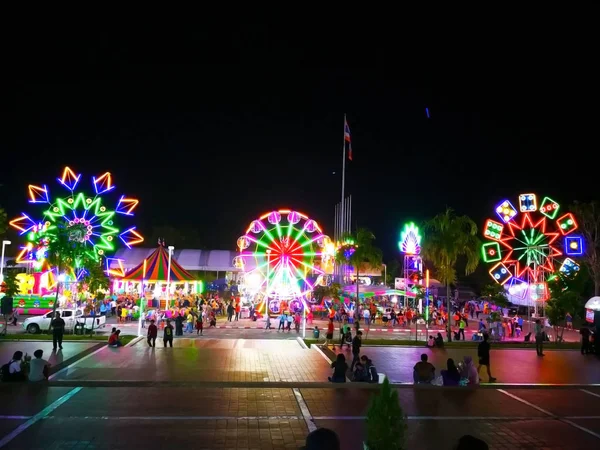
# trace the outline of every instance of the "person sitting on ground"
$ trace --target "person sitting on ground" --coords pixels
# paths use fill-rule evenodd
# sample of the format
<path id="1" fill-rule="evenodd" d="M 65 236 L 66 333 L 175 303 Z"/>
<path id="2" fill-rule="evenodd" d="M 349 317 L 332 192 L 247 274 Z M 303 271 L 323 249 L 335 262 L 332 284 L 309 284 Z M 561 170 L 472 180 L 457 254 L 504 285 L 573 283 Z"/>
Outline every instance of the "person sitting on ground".
<path id="1" fill-rule="evenodd" d="M 339 438 L 334 431 L 326 428 L 320 428 L 313 431 L 307 435 L 305 445 L 301 450 L 341 450 L 341 446 Z"/>
<path id="2" fill-rule="evenodd" d="M 2 366 L 1 370 L 2 372 L 2 382 L 13 382 L 26 381 L 26 375 L 23 371 L 21 365 L 23 357 L 23 352 L 17 350 L 13 355 L 12 359 L 6 364 Z"/>
<path id="3" fill-rule="evenodd" d="M 436 337 L 435 340 L 435 346 L 439 348 L 443 348 L 444 346 L 444 342 L 442 334 L 438 332 Z"/>
<path id="4" fill-rule="evenodd" d="M 435 376 L 435 368 L 432 364 L 428 362 L 428 358 L 427 354 L 421 354 L 421 360 L 414 366 L 413 373 L 413 379 L 415 384 L 430 384 L 434 380 Z"/>
<path id="5" fill-rule="evenodd" d="M 461 377 L 467 380 L 468 385 L 475 385 L 473 386 L 479 385 L 479 377 L 477 369 L 474 364 L 471 356 L 466 355 L 463 359 L 463 366 L 461 372 Z"/>
<path id="6" fill-rule="evenodd" d="M 360 362 L 358 362 L 355 366 L 352 377 L 352 381 L 355 382 L 367 382 L 368 380 L 368 374 L 364 365 Z"/>
<path id="7" fill-rule="evenodd" d="M 449 358 L 447 361 L 447 369 L 441 371 L 441 375 L 443 380 L 443 386 L 458 386 L 460 382 L 461 377 L 453 359 Z"/>
<path id="8" fill-rule="evenodd" d="M 108 342 L 108 346 L 113 347 L 120 347 L 124 344 L 120 341 L 120 330 L 116 330 L 110 337 Z"/>
<path id="9" fill-rule="evenodd" d="M 336 361 L 331 364 L 331 368 L 334 369 L 333 375 L 327 379 L 334 383 L 346 383 L 346 374 L 348 367 L 344 354 L 341 353 L 337 355 Z"/>
<path id="10" fill-rule="evenodd" d="M 430 335 L 428 340 L 426 344 L 427 347 L 432 348 L 435 346 L 435 340 L 433 336 L 431 335 Z"/>
<path id="11" fill-rule="evenodd" d="M 29 381 L 33 382 L 37 382 L 47 380 L 49 376 L 49 369 L 50 365 L 47 360 L 43 359 L 43 350 L 39 349 L 34 352 L 34 358 L 30 362 Z"/>
<path id="12" fill-rule="evenodd" d="M 376 368 L 371 359 L 369 359 L 366 355 L 362 355 L 360 361 L 365 368 L 367 375 L 367 382 L 374 383 L 379 383 L 379 377 Z"/>

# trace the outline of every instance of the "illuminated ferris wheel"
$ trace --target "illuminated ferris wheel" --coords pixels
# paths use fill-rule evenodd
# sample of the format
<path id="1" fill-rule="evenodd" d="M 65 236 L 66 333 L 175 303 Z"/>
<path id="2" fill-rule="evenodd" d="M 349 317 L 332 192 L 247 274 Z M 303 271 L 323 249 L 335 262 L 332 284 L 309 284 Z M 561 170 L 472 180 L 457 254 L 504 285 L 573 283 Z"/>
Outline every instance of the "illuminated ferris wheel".
<path id="1" fill-rule="evenodd" d="M 276 311 L 278 302 L 303 302 L 311 299 L 311 293 L 315 284 L 315 277 L 325 274 L 320 266 L 324 254 L 323 250 L 329 238 L 323 234 L 317 222 L 302 213 L 285 209 L 268 212 L 251 222 L 244 235 L 238 238 L 237 245 L 240 252 L 234 259 L 234 266 L 244 270 L 246 286 L 255 293 L 260 293 L 269 303 L 269 310 Z"/>

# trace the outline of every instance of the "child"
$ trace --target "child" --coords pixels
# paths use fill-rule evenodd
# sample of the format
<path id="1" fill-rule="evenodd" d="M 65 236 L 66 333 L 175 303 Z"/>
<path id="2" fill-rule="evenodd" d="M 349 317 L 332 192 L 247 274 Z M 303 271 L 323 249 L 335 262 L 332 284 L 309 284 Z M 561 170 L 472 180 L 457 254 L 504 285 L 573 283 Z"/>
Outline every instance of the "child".
<path id="1" fill-rule="evenodd" d="M 43 354 L 43 350 L 39 349 L 34 352 L 34 358 L 30 362 L 29 381 L 33 382 L 37 382 L 47 380 L 49 375 L 49 369 L 50 365 L 47 360 L 42 359 Z"/>
<path id="2" fill-rule="evenodd" d="M 435 346 L 435 339 L 430 335 L 427 343 L 427 347 L 432 348 Z"/>
<path id="3" fill-rule="evenodd" d="M 201 315 L 200 318 L 199 316 L 197 321 L 196 319 L 195 327 L 197 331 L 197 335 L 203 335 L 203 323 Z"/>

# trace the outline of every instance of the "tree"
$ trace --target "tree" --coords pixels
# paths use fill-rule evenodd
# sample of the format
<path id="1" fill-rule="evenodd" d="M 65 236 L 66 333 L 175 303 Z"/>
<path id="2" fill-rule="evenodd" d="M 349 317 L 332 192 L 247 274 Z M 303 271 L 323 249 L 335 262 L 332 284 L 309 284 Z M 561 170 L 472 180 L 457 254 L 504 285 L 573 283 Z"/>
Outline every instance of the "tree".
<path id="1" fill-rule="evenodd" d="M 84 241 L 83 243 L 64 223 L 57 225 L 57 230 L 48 244 L 47 257 L 48 263 L 52 266 L 57 267 L 59 276 L 68 268 L 74 271 L 81 268 L 90 268 L 96 266 L 100 263 L 100 258 L 89 250 Z M 53 307 L 53 316 L 56 311 L 60 286 L 57 286 L 56 298 Z"/>
<path id="2" fill-rule="evenodd" d="M 452 208 L 447 208 L 445 212 L 436 216 L 425 224 L 426 231 L 422 248 L 422 255 L 435 266 L 437 278 L 446 285 L 447 292 L 448 332 L 448 340 L 451 341 L 451 298 L 450 285 L 457 280 L 456 267 L 458 260 L 462 257 L 466 258 L 465 275 L 472 273 L 479 264 L 479 252 L 481 244 L 477 236 L 477 226 L 473 220 L 467 216 L 456 216 Z"/>
<path id="3" fill-rule="evenodd" d="M 4 296 L 12 299 L 14 295 L 18 292 L 18 284 L 16 280 L 16 272 L 12 270 L 5 272 L 4 280 L 2 288 L 5 295 Z M 2 334 L 6 335 L 8 327 L 8 314 L 3 314 L 4 322 L 4 327 L 2 331 Z"/>
<path id="4" fill-rule="evenodd" d="M 497 283 L 489 284 L 484 286 L 481 291 L 481 295 L 487 298 L 491 302 L 501 307 L 506 307 L 509 303 L 504 286 Z"/>
<path id="5" fill-rule="evenodd" d="M 546 303 L 545 313 L 555 333 L 555 344 L 562 342 L 564 331 L 566 324 L 566 314 L 569 313 L 573 316 L 578 315 L 580 310 L 583 307 L 580 293 L 577 289 L 577 284 L 574 277 L 559 273 L 552 278 L 548 283 L 548 287 L 550 291 L 550 297 Z"/>
<path id="6" fill-rule="evenodd" d="M 600 206 L 597 202 L 585 203 L 575 202 L 571 209 L 573 210 L 576 219 L 579 226 L 579 229 L 584 241 L 584 253 L 582 257 L 589 271 L 589 273 L 594 283 L 594 295 L 600 295 Z"/>
<path id="7" fill-rule="evenodd" d="M 373 397 L 370 407 L 367 413 L 366 425 L 367 433 L 366 447 L 370 450 L 386 450 L 390 449 L 399 450 L 405 448 L 405 444 L 406 422 L 404 414 L 399 402 L 398 391 L 391 388 L 389 381 L 386 377 L 381 387 L 379 394 Z"/>
<path id="8" fill-rule="evenodd" d="M 352 266 L 355 270 L 356 274 L 356 291 L 355 312 L 359 303 L 359 274 L 361 264 L 365 264 L 377 269 L 381 267 L 382 261 L 382 251 L 373 245 L 375 238 L 374 234 L 369 230 L 365 228 L 359 228 L 355 234 L 349 234 L 344 237 L 345 245 L 340 248 L 336 254 L 336 262 L 343 264 Z M 360 320 L 357 316 L 355 320 Z"/>
<path id="9" fill-rule="evenodd" d="M 86 267 L 87 273 L 85 277 L 84 276 L 84 281 L 88 286 L 89 291 L 93 293 L 101 289 L 106 290 L 109 286 L 109 280 L 102 266 L 102 264 L 99 260 L 99 262 L 93 263 L 88 267 Z"/>

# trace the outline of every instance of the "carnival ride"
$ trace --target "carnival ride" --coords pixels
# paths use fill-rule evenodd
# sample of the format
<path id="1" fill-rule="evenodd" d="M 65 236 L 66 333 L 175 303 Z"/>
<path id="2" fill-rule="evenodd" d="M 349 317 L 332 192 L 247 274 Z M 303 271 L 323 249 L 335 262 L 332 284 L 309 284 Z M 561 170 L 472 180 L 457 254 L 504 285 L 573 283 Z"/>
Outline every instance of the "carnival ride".
<path id="1" fill-rule="evenodd" d="M 39 308 L 52 307 L 54 298 L 59 282 L 76 286 L 89 272 L 83 260 L 98 262 L 116 249 L 117 241 L 130 248 L 144 240 L 134 226 L 129 226 L 123 231 L 116 223 L 117 217 L 126 218 L 132 217 L 139 201 L 122 195 L 115 203 L 110 194 L 116 189 L 109 171 L 91 179 L 91 189 L 80 190 L 81 174 L 77 174 L 70 167 L 65 167 L 61 177 L 56 180 L 66 192 L 65 196 L 52 197 L 48 185 L 28 185 L 29 203 L 43 209 L 32 214 L 23 213 L 8 223 L 26 239 L 16 259 L 16 263 L 27 265 L 27 273 L 18 275 L 20 294 L 29 296 L 26 302 L 22 296 L 17 306 L 28 308 Z M 83 252 L 80 259 L 76 259 L 71 267 L 61 267 L 61 273 L 48 262 L 48 251 L 50 244 L 61 237 L 64 232 L 68 241 L 82 244 Z"/>
<path id="2" fill-rule="evenodd" d="M 547 282 L 558 273 L 576 274 L 581 266 L 573 259 L 583 254 L 584 244 L 583 237 L 574 233 L 579 227 L 573 214 L 567 211 L 559 214 L 560 204 L 548 197 L 544 197 L 539 204 L 535 193 L 519 194 L 518 210 L 509 200 L 502 201 L 495 209 L 500 221 L 489 219 L 485 222 L 483 234 L 488 241 L 482 245 L 482 260 L 492 266 L 489 272 L 494 281 L 506 287 L 512 302 L 536 306 L 548 299 L 549 294 Z"/>
<path id="3" fill-rule="evenodd" d="M 269 212 L 252 221 L 243 236 L 238 238 L 237 243 L 240 254 L 234 258 L 233 264 L 244 271 L 244 289 L 246 296 L 260 303 L 258 309 L 262 311 L 268 310 L 269 314 L 277 314 L 284 310 L 301 311 L 310 303 L 314 303 L 312 292 L 316 285 L 330 283 L 335 253 L 335 247 L 329 238 L 322 231 L 317 222 L 305 215 L 296 211 L 284 209 Z"/>

